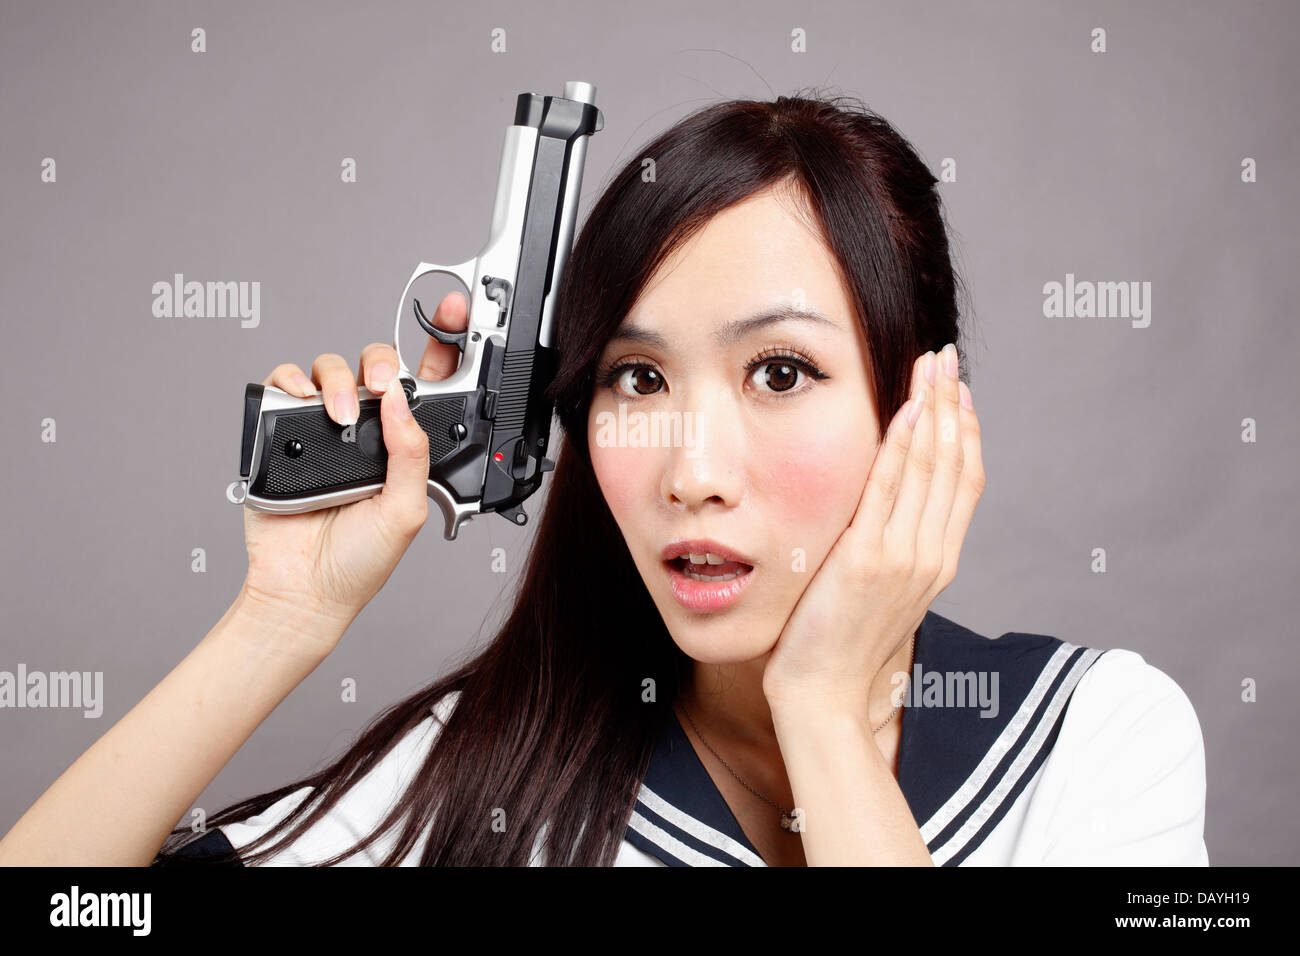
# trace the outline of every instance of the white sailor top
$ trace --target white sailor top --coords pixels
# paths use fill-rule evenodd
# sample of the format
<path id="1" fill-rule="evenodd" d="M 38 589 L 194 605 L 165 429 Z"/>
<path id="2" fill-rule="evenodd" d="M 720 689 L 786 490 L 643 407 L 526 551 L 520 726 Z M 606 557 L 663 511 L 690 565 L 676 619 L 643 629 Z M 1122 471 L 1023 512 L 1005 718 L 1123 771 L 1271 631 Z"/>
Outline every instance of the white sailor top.
<path id="1" fill-rule="evenodd" d="M 1010 633 L 991 640 L 928 610 L 917 634 L 911 687 L 904 705 L 897 779 L 935 865 L 1209 865 L 1203 834 L 1206 783 L 1203 741 L 1196 713 L 1179 684 L 1133 651 L 1092 649 L 1040 634 Z M 614 866 L 764 866 L 673 714 L 665 721 Z M 315 825 L 263 865 L 294 866 L 319 862 L 359 842 L 389 811 L 407 785 L 456 701 L 451 693 Z M 282 819 L 311 792 L 304 786 L 247 820 L 214 828 L 179 850 L 183 862 L 200 862 L 215 853 L 243 847 Z M 392 830 L 368 849 L 345 859 L 341 865 L 375 865 L 389 852 L 396 835 Z M 418 841 L 401 865 L 417 865 L 425 841 Z M 533 848 L 532 865 L 546 865 L 540 835 Z"/>

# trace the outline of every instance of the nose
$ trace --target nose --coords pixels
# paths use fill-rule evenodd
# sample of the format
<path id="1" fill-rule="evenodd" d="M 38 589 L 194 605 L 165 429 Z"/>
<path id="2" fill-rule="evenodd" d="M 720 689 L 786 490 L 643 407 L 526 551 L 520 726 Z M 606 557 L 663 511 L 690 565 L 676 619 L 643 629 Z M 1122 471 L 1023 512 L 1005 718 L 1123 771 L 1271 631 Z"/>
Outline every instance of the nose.
<path id="1" fill-rule="evenodd" d="M 720 393 L 717 401 L 682 412 L 681 442 L 674 440 L 666 450 L 661 485 L 662 498 L 675 508 L 696 511 L 710 504 L 723 507 L 735 507 L 743 497 L 745 476 L 744 461 L 747 437 L 734 411 Z"/>

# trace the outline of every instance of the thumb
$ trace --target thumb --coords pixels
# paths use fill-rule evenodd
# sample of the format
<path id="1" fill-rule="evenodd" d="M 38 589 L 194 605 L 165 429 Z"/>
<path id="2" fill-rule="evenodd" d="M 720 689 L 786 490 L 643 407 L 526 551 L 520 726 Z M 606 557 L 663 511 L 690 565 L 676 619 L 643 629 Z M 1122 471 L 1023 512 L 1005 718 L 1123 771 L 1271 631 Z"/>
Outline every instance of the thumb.
<path id="1" fill-rule="evenodd" d="M 385 484 L 377 500 L 383 519 L 388 526 L 405 534 L 414 535 L 424 523 L 428 512 L 427 485 L 429 474 L 429 456 L 428 437 L 412 416 L 404 391 L 396 374 L 382 396 L 380 414 L 384 442 L 388 453 Z"/>

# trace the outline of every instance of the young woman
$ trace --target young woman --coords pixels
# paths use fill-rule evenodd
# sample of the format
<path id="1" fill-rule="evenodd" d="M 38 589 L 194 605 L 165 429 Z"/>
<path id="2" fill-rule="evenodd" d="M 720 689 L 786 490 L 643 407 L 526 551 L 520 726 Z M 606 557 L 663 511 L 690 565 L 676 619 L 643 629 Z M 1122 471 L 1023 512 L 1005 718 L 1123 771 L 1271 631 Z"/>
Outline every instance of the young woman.
<path id="1" fill-rule="evenodd" d="M 1204 758 L 1197 716 L 1178 684 L 1130 650 L 1101 651 L 1040 635 L 1010 633 L 991 641 L 928 609 L 957 572 L 959 550 L 984 484 L 978 419 L 959 371 L 957 290 L 935 177 L 886 121 L 845 97 L 794 97 L 713 104 L 661 134 L 626 165 L 594 206 L 573 250 L 560 294 L 555 399 L 564 439 L 514 609 L 494 640 L 465 664 L 379 715 L 348 752 L 323 771 L 215 814 L 202 837 L 172 827 L 260 722 L 328 653 L 388 576 L 426 518 L 427 441 L 394 386 L 381 403 L 389 472 L 381 495 L 326 512 L 278 517 L 245 510 L 249 573 L 228 613 L 182 663 L 51 786 L 0 843 L 0 863 L 176 864 L 180 863 L 446 865 L 1204 864 Z M 308 375 L 281 364 L 265 382 L 301 396 L 319 389 L 334 421 L 356 416 L 356 378 L 341 356 L 320 355 Z M 392 348 L 374 343 L 359 357 L 362 381 L 383 392 L 398 365 Z M 430 340 L 418 374 L 435 380 L 454 369 L 455 351 Z M 465 302 L 448 295 L 434 320 L 447 329 L 464 328 Z"/>

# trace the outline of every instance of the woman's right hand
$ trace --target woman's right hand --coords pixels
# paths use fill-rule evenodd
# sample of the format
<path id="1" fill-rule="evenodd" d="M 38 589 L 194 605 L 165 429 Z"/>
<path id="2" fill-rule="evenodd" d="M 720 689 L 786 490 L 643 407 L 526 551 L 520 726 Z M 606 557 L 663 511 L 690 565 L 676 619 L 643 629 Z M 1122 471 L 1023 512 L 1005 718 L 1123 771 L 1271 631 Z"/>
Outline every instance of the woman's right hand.
<path id="1" fill-rule="evenodd" d="M 396 380 L 399 363 L 393 346 L 373 342 L 360 355 L 361 381 L 372 391 L 383 392 L 380 419 L 388 456 L 385 483 L 380 494 L 346 505 L 299 514 L 272 514 L 244 508 L 248 569 L 241 594 L 249 603 L 322 627 L 326 633 L 341 634 L 370 599 L 379 591 L 427 518 L 428 438 L 411 416 L 404 393 Z M 328 416 L 340 425 L 355 422 L 359 406 L 357 379 L 342 356 L 324 353 L 315 359 L 310 380 L 295 363 L 280 364 L 263 382 L 299 397 L 322 395 Z M 459 359 L 458 349 L 429 337 L 417 374 L 421 379 L 440 380 L 455 372 Z M 443 298 L 431 321 L 447 331 L 464 331 L 468 325 L 465 298 L 455 291 Z"/>

